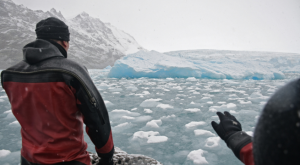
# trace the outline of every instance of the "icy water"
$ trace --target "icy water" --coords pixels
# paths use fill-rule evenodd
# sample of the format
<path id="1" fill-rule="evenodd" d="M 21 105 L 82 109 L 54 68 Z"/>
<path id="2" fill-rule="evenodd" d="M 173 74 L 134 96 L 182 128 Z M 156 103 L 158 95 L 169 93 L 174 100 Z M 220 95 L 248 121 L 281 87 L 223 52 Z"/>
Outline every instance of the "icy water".
<path id="1" fill-rule="evenodd" d="M 187 164 L 234 165 L 241 165 L 232 152 L 216 134 L 210 124 L 212 120 L 218 121 L 215 111 L 229 111 L 236 116 L 243 126 L 243 130 L 251 134 L 254 130 L 255 124 L 262 109 L 268 99 L 275 91 L 286 83 L 297 77 L 297 75 L 290 76 L 286 79 L 280 80 L 223 80 L 201 79 L 190 78 L 186 79 L 177 78 L 157 79 L 142 78 L 136 79 L 121 79 L 103 78 L 99 71 L 91 69 L 90 73 L 93 80 L 106 103 L 110 117 L 115 145 L 130 154 L 141 154 L 153 157 L 165 165 L 172 164 Z M 19 164 L 21 143 L 20 130 L 20 126 L 11 112 L 9 102 L 4 90 L 0 87 L 0 164 L 5 165 L 15 165 Z M 94 146 L 85 133 L 85 140 L 88 144 L 88 151 L 94 152 Z"/>

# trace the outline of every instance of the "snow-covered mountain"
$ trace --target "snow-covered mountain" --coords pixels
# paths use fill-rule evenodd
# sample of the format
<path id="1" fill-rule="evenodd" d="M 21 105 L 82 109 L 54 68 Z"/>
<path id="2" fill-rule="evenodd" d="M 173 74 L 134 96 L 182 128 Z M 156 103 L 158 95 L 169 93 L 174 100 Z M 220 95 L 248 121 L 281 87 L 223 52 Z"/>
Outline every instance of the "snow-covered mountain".
<path id="1" fill-rule="evenodd" d="M 22 5 L 16 5 L 12 0 L 0 0 L 0 69 L 4 69 L 22 60 L 22 47 L 29 42 L 34 41 L 36 37 L 34 29 L 35 30 L 36 23 L 43 19 L 50 17 L 56 17 L 66 22 L 69 27 L 71 35 L 70 48 L 68 54 L 68 58 L 77 61 L 91 69 L 104 68 L 109 65 L 113 65 L 116 60 L 119 59 L 129 53 L 133 53 L 143 49 L 135 40 L 132 36 L 120 30 L 108 23 L 103 23 L 100 19 L 91 17 L 86 13 L 84 12 L 69 20 L 65 19 L 62 14 L 54 9 L 46 12 L 39 10 L 31 10 Z"/>

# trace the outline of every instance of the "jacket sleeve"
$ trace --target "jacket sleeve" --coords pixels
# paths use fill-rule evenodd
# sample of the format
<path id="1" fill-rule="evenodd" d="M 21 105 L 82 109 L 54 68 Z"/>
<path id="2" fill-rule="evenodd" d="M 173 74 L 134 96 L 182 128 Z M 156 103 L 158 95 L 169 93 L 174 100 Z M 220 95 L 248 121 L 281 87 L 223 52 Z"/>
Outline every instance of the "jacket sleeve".
<path id="1" fill-rule="evenodd" d="M 103 159 L 111 159 L 113 155 L 114 151 L 114 145 L 113 140 L 110 123 L 108 113 L 103 100 L 104 99 L 98 100 L 100 103 L 99 105 L 102 112 L 104 118 L 105 124 L 101 123 L 101 122 L 100 118 L 91 102 L 90 101 L 86 92 L 83 87 L 79 82 L 79 81 L 74 78 L 70 80 L 70 86 L 74 88 L 76 90 L 75 95 L 77 99 L 77 106 L 83 115 L 83 120 L 86 126 L 86 131 L 94 145 L 95 145 L 95 149 L 99 157 Z"/>
<path id="2" fill-rule="evenodd" d="M 252 142 L 248 144 L 241 149 L 240 154 L 240 160 L 246 165 L 254 165 L 254 161 L 252 149 Z"/>
<path id="3" fill-rule="evenodd" d="M 246 133 L 242 131 L 238 131 L 227 138 L 225 141 L 228 147 L 232 150 L 236 157 L 246 165 L 254 165 L 254 161 L 252 151 L 252 137 L 250 136 Z"/>

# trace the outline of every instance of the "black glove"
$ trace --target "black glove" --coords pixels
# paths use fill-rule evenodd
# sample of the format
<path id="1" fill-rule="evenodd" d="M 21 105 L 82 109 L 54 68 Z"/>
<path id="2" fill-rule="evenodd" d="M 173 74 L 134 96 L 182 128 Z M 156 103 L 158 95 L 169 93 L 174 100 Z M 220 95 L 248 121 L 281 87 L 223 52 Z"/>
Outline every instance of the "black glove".
<path id="1" fill-rule="evenodd" d="M 110 158 L 101 158 L 98 164 L 99 165 L 114 165 L 114 163 L 112 157 Z"/>
<path id="2" fill-rule="evenodd" d="M 252 138 L 244 132 L 242 131 L 242 127 L 239 121 L 232 115 L 229 112 L 225 111 L 224 114 L 220 112 L 217 112 L 218 117 L 219 115 L 220 123 L 218 124 L 214 121 L 211 122 L 213 128 L 220 137 L 220 138 L 224 140 L 229 148 L 233 151 L 236 157 L 240 159 L 239 157 L 241 149 L 248 144 L 252 142 Z"/>
<path id="3" fill-rule="evenodd" d="M 225 111 L 224 114 L 220 112 L 215 113 L 219 116 L 220 122 L 220 124 L 218 124 L 214 121 L 211 122 L 212 126 L 217 133 L 220 137 L 222 139 L 226 141 L 228 137 L 236 132 L 241 131 L 242 131 L 242 128 L 240 122 L 232 115 L 229 112 Z"/>

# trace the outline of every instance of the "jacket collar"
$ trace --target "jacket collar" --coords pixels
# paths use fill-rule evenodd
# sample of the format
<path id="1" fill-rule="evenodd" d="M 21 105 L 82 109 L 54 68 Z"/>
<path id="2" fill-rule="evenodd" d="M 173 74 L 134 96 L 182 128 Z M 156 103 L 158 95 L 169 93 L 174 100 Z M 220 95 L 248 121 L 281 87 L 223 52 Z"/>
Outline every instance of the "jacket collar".
<path id="1" fill-rule="evenodd" d="M 68 57 L 66 55 L 64 56 L 58 48 L 58 47 L 49 42 L 49 41 L 41 39 L 38 39 L 24 46 L 23 51 L 23 59 L 30 64 L 34 64 L 47 59 L 55 57 L 60 57 L 64 58 Z"/>

